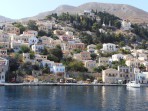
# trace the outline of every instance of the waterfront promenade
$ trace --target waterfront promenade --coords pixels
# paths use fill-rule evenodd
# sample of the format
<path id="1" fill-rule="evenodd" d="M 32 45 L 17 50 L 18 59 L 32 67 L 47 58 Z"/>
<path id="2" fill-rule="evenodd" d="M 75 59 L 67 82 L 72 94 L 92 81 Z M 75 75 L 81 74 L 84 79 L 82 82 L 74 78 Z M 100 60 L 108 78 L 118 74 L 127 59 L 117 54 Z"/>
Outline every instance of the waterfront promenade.
<path id="1" fill-rule="evenodd" d="M 124 84 L 106 84 L 98 83 L 94 84 L 90 83 L 90 84 L 85 83 L 79 84 L 81 83 L 1 83 L 0 86 L 127 86 Z"/>
<path id="2" fill-rule="evenodd" d="M 90 84 L 84 83 L 80 83 L 82 84 L 78 83 L 0 83 L 0 86 L 126 86 L 126 84 L 110 84 L 96 83 L 97 84 L 89 83 Z M 146 87 L 148 87 L 148 84 L 141 84 L 141 86 Z"/>

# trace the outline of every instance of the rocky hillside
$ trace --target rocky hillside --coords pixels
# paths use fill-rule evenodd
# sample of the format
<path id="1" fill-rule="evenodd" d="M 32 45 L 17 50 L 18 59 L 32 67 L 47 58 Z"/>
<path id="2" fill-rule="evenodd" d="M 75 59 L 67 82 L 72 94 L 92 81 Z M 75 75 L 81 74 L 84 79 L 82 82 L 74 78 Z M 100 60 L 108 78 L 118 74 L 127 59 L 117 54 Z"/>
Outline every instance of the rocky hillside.
<path id="1" fill-rule="evenodd" d="M 30 18 L 34 19 L 43 18 L 48 15 L 53 13 L 57 13 L 59 14 L 63 12 L 68 12 L 72 14 L 83 12 L 84 10 L 93 9 L 99 11 L 105 11 L 111 14 L 113 14 L 117 16 L 122 19 L 129 19 L 131 22 L 136 23 L 141 23 L 145 22 L 148 23 L 148 12 L 142 10 L 135 7 L 123 4 L 114 4 L 102 3 L 90 2 L 92 3 L 87 3 L 79 6 L 77 7 L 65 5 L 60 6 L 55 9 L 56 10 L 51 11 L 38 14 L 38 15 Z"/>
<path id="2" fill-rule="evenodd" d="M 0 22 L 8 22 L 15 21 L 9 18 L 7 18 L 5 17 L 0 15 Z"/>

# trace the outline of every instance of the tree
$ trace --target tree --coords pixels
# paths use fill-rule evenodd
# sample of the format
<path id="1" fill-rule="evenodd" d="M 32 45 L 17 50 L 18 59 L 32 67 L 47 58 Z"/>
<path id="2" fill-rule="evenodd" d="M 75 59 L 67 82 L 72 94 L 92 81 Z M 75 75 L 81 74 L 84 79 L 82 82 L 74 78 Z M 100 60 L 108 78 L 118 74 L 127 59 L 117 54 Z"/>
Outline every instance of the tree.
<path id="1" fill-rule="evenodd" d="M 99 29 L 99 27 L 98 23 L 95 22 L 92 27 L 92 31 L 95 31 Z"/>
<path id="2" fill-rule="evenodd" d="M 124 59 L 120 59 L 119 61 L 113 61 L 112 64 L 112 68 L 117 69 L 118 66 L 126 66 L 125 61 Z"/>
<path id="3" fill-rule="evenodd" d="M 81 33 L 80 37 L 79 37 L 83 43 L 87 44 L 88 45 L 93 44 L 93 41 L 92 36 L 89 35 L 85 33 Z"/>
<path id="4" fill-rule="evenodd" d="M 94 52 L 92 55 L 91 53 L 91 58 L 92 60 L 96 60 L 97 56 Z"/>
<path id="5" fill-rule="evenodd" d="M 114 26 L 118 28 L 119 30 L 121 27 L 121 22 L 118 20 L 117 19 L 114 23 Z"/>
<path id="6" fill-rule="evenodd" d="M 123 54 L 131 54 L 131 51 L 129 50 L 120 49 L 120 52 Z"/>
<path id="7" fill-rule="evenodd" d="M 55 35 L 51 35 L 51 38 L 55 39 L 53 40 L 60 39 Z"/>
<path id="8" fill-rule="evenodd" d="M 27 23 L 28 26 L 26 27 L 30 30 L 33 30 L 38 31 L 38 26 L 36 25 L 36 21 L 32 20 L 29 20 L 28 25 Z"/>
<path id="9" fill-rule="evenodd" d="M 96 68 L 94 68 L 94 71 L 99 73 L 103 72 L 101 71 L 106 69 L 106 67 L 104 66 L 99 66 Z"/>
<path id="10" fill-rule="evenodd" d="M 14 58 L 17 59 L 17 62 L 22 62 L 22 57 L 23 59 L 22 54 L 16 53 L 15 53 Z"/>
<path id="11" fill-rule="evenodd" d="M 74 53 L 76 54 L 82 52 L 82 50 L 80 49 L 74 49 L 73 52 Z"/>
<path id="12" fill-rule="evenodd" d="M 21 35 L 22 34 L 24 30 L 25 32 L 26 28 L 27 27 L 25 27 L 20 23 L 16 22 L 14 23 L 13 23 L 15 27 L 19 28 L 20 30 Z"/>
<path id="13" fill-rule="evenodd" d="M 20 68 L 23 72 L 24 70 L 24 75 L 32 75 L 32 71 L 33 67 L 32 69 L 32 63 L 30 62 L 26 62 L 20 65 L 22 66 Z"/>
<path id="14" fill-rule="evenodd" d="M 44 47 L 44 48 L 41 52 L 42 55 L 47 55 L 48 53 L 48 51 L 46 47 Z"/>
<path id="15" fill-rule="evenodd" d="M 45 31 L 41 30 L 39 31 L 38 32 L 38 36 L 41 37 L 42 36 L 46 36 L 47 34 Z"/>
<path id="16" fill-rule="evenodd" d="M 42 73 L 47 73 L 45 74 L 50 73 L 50 67 L 49 69 L 48 64 L 45 64 L 45 66 L 42 71 L 44 72 Z"/>
<path id="17" fill-rule="evenodd" d="M 22 53 L 28 53 L 30 50 L 30 48 L 24 45 L 22 45 L 20 49 Z"/>
<path id="18" fill-rule="evenodd" d="M 145 71 L 146 68 L 142 63 L 139 67 L 140 70 Z"/>
<path id="19" fill-rule="evenodd" d="M 67 66 L 71 63 L 69 62 L 73 62 L 73 61 L 72 57 L 67 57 L 63 58 L 61 62 L 65 65 Z"/>
<path id="20" fill-rule="evenodd" d="M 35 57 L 35 53 L 32 51 L 30 51 L 30 59 L 34 59 Z"/>
<path id="21" fill-rule="evenodd" d="M 83 66 L 85 65 L 80 61 L 75 60 L 72 62 L 70 62 L 69 66 L 68 64 L 68 69 L 72 71 L 75 71 L 86 72 L 89 70 Z"/>
<path id="22" fill-rule="evenodd" d="M 61 49 L 62 48 L 55 47 L 57 48 L 51 49 L 50 49 L 49 53 L 50 51 L 50 56 L 53 57 L 55 56 L 58 60 L 57 62 L 61 62 L 60 61 L 63 57 L 63 53 Z"/>
<path id="23" fill-rule="evenodd" d="M 50 53 L 47 57 L 48 60 L 56 62 L 59 62 L 59 58 L 58 58 L 55 56 L 51 54 Z"/>
<path id="24" fill-rule="evenodd" d="M 9 61 L 9 66 L 10 72 L 15 71 L 17 70 L 20 64 L 19 65 L 18 59 L 14 58 L 10 58 Z"/>
<path id="25" fill-rule="evenodd" d="M 102 48 L 102 44 L 101 43 L 96 45 L 96 49 L 99 50 Z"/>
<path id="26" fill-rule="evenodd" d="M 35 70 L 40 70 L 39 64 L 35 64 L 31 67 Z"/>
<path id="27" fill-rule="evenodd" d="M 121 47 L 125 46 L 125 42 L 123 41 L 122 40 L 119 44 L 120 48 Z"/>

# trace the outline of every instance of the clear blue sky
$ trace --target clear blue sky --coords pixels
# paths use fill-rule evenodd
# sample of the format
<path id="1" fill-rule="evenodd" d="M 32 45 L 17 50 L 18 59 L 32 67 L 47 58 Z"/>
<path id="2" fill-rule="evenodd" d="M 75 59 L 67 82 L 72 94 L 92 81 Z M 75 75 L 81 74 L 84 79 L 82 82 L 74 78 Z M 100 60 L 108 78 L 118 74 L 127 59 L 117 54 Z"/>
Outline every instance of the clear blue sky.
<path id="1" fill-rule="evenodd" d="M 126 4 L 134 6 L 144 10 L 148 12 L 148 0 L 0 0 L 0 15 L 3 16 L 8 17 L 14 19 L 19 19 L 21 18 L 33 16 L 38 14 L 39 13 L 47 11 L 50 11 L 54 9 L 60 5 L 66 4 L 69 5 L 78 6 L 84 3 L 91 2 L 109 3 L 124 4 Z"/>

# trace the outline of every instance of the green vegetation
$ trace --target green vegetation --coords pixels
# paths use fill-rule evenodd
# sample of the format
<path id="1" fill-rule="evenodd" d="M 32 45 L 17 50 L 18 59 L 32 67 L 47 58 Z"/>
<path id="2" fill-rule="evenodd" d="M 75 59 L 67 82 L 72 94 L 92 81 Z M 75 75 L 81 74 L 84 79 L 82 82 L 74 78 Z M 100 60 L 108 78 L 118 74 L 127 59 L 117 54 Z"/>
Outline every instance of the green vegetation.
<path id="1" fill-rule="evenodd" d="M 46 36 L 48 37 L 52 35 L 52 31 L 50 30 L 47 32 L 46 32 L 42 30 L 40 30 L 39 32 L 38 30 L 38 35 L 39 37 Z"/>
<path id="2" fill-rule="evenodd" d="M 142 39 L 148 40 L 148 29 L 141 26 L 137 24 L 133 24 L 132 27 L 133 28 L 132 32 L 136 34 L 136 35 Z"/>
<path id="3" fill-rule="evenodd" d="M 27 25 L 27 29 L 32 30 L 38 31 L 38 26 L 36 25 L 36 21 L 32 20 L 29 20 L 28 24 Z"/>
<path id="4" fill-rule="evenodd" d="M 83 66 L 85 65 L 80 61 L 73 59 L 69 57 L 67 58 L 63 58 L 62 62 L 66 67 L 67 71 L 71 71 L 82 72 L 86 72 L 89 70 Z"/>
<path id="5" fill-rule="evenodd" d="M 96 72 L 101 73 L 103 69 L 104 70 L 107 68 L 104 66 L 99 66 L 95 68 L 94 67 L 94 72 Z"/>
<path id="6" fill-rule="evenodd" d="M 30 50 L 30 48 L 24 45 L 22 45 L 19 52 L 22 53 L 28 53 Z"/>
<path id="7" fill-rule="evenodd" d="M 43 55 L 47 55 L 47 59 L 55 62 L 60 62 L 61 61 L 63 57 L 63 53 L 60 46 L 56 46 L 55 48 L 51 49 L 49 49 L 45 47 L 44 50 L 41 51 L 42 56 Z"/>
<path id="8" fill-rule="evenodd" d="M 27 27 L 24 27 L 21 23 L 17 22 L 15 22 L 11 24 L 15 25 L 14 26 L 20 29 L 20 33 L 22 34 L 24 30 L 25 32 L 26 28 Z"/>
<path id="9" fill-rule="evenodd" d="M 119 23 L 120 18 L 117 17 L 106 12 L 97 12 L 96 10 L 95 14 L 99 16 L 101 20 L 101 24 L 103 24 L 103 22 L 108 25 L 110 23 L 111 26 L 115 26 L 116 28 L 120 29 L 121 25 L 120 21 Z"/>
<path id="10" fill-rule="evenodd" d="M 80 49 L 74 49 L 73 52 L 75 54 L 82 52 L 82 50 Z"/>
<path id="11" fill-rule="evenodd" d="M 97 56 L 94 52 L 92 55 L 91 53 L 91 58 L 92 60 L 96 60 Z"/>
<path id="12" fill-rule="evenodd" d="M 122 59 L 119 61 L 114 61 L 112 62 L 112 66 L 111 67 L 115 69 L 117 69 L 118 66 L 126 66 L 125 62 L 126 61 Z"/>

